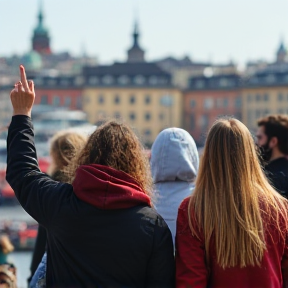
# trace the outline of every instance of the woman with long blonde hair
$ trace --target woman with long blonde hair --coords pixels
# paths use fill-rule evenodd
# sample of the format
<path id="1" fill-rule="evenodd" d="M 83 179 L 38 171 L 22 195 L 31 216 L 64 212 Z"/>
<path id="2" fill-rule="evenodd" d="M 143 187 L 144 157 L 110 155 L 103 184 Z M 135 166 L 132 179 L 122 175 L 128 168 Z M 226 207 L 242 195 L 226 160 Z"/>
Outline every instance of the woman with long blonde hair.
<path id="1" fill-rule="evenodd" d="M 176 242 L 176 279 L 177 287 L 234 287 L 262 287 L 283 287 L 283 276 L 286 272 L 288 255 L 287 230 L 287 201 L 271 187 L 264 175 L 259 163 L 253 139 L 245 125 L 236 119 L 228 118 L 217 120 L 209 131 L 201 161 L 193 195 L 183 201 L 178 212 Z"/>

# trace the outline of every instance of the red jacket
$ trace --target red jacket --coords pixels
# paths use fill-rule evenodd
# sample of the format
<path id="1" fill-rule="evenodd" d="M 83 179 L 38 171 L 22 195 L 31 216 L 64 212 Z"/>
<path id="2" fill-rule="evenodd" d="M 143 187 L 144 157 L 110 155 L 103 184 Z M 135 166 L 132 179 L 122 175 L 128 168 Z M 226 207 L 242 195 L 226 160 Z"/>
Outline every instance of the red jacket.
<path id="1" fill-rule="evenodd" d="M 264 255 L 260 266 L 249 266 L 244 268 L 236 267 L 223 269 L 217 264 L 215 246 L 210 245 L 210 274 L 208 277 L 208 271 L 205 264 L 204 238 L 200 240 L 192 235 L 188 223 L 188 210 L 189 198 L 186 198 L 179 207 L 177 223 L 176 242 L 176 288 L 186 288 L 190 287 L 197 288 L 211 287 L 216 288 L 275 288 L 279 288 L 283 287 L 283 282 L 281 268 L 287 268 L 288 256 L 288 238 L 284 241 L 279 232 L 275 227 L 272 222 L 267 225 L 267 229 L 265 234 L 267 249 Z"/>

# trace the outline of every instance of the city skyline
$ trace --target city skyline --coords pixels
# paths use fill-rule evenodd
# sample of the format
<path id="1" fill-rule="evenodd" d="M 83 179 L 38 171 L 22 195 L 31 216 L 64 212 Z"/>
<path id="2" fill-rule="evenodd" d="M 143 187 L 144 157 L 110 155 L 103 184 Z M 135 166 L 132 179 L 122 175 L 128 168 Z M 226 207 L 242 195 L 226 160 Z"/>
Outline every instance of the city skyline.
<path id="1" fill-rule="evenodd" d="M 239 64 L 244 64 L 248 61 L 264 60 L 273 61 L 281 39 L 287 44 L 288 37 L 288 20 L 285 14 L 288 9 L 288 1 L 280 0 L 268 0 L 264 1 L 254 0 L 252 4 L 248 0 L 234 1 L 233 6 L 226 0 L 221 0 L 214 3 L 210 0 L 201 1 L 177 0 L 137 0 L 122 0 L 119 6 L 119 0 L 100 1 L 88 0 L 70 0 L 68 6 L 65 0 L 43 0 L 44 22 L 49 31 L 51 39 L 51 48 L 54 53 L 67 51 L 74 55 L 79 55 L 85 51 L 89 55 L 97 57 L 100 63 L 111 63 L 115 61 L 126 61 L 126 53 L 132 44 L 132 36 L 135 20 L 139 21 L 140 45 L 144 49 L 148 61 L 160 59 L 169 56 L 181 58 L 187 55 L 195 61 L 210 61 L 214 63 L 227 62 L 232 60 Z M 4 29 L 0 29 L 0 56 L 20 55 L 31 51 L 31 39 L 33 30 L 36 26 L 39 7 L 39 0 L 19 1 L 0 0 L 0 24 Z"/>

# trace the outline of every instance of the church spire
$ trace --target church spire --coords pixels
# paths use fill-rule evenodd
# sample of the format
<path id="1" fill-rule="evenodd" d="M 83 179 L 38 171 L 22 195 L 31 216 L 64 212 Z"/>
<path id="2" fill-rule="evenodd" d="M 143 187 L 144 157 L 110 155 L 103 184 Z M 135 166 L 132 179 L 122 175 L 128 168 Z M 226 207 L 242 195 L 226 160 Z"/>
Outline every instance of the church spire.
<path id="1" fill-rule="evenodd" d="M 43 17 L 44 19 L 43 12 L 43 4 L 42 0 L 39 0 L 39 6 L 38 21 L 38 26 L 43 26 Z"/>
<path id="2" fill-rule="evenodd" d="M 32 49 L 37 52 L 41 54 L 51 54 L 50 43 L 50 39 L 48 30 L 44 25 L 44 21 L 43 4 L 42 0 L 39 0 L 39 1 L 38 24 L 34 30 L 32 41 Z"/>
<path id="3" fill-rule="evenodd" d="M 145 62 L 144 57 L 144 51 L 139 45 L 139 34 L 138 21 L 136 20 L 134 25 L 133 40 L 133 45 L 128 51 L 128 58 L 127 62 Z"/>
<path id="4" fill-rule="evenodd" d="M 134 41 L 133 47 L 139 47 L 138 40 L 139 35 L 138 28 L 138 23 L 136 20 L 134 26 L 134 31 L 133 35 Z"/>

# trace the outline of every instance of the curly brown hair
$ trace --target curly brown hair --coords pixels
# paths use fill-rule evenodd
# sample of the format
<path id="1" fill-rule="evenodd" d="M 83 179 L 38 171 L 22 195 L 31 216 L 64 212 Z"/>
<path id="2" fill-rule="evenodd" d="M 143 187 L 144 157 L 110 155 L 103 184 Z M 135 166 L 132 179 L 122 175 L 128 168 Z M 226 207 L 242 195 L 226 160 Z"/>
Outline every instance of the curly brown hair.
<path id="1" fill-rule="evenodd" d="M 149 161 L 145 153 L 144 148 L 136 135 L 128 125 L 118 120 L 111 120 L 104 123 L 96 129 L 94 133 L 89 137 L 87 143 L 76 159 L 71 161 L 71 165 L 67 167 L 69 171 L 66 172 L 71 176 L 69 182 L 72 183 L 74 179 L 77 168 L 81 165 L 98 164 L 107 166 L 126 173 L 133 177 L 148 196 L 151 196 L 152 186 L 152 178 L 150 168 Z"/>

